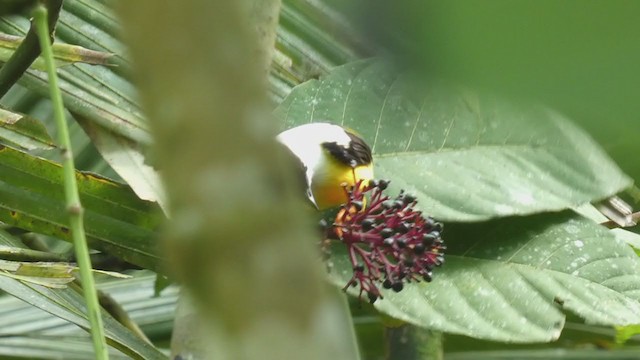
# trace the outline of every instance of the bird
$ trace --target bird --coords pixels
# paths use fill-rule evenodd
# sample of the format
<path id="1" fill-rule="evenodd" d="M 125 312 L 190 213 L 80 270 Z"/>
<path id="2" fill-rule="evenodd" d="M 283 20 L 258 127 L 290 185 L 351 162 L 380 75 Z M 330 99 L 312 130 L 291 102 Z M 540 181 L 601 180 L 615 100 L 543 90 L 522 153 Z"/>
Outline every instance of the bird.
<path id="1" fill-rule="evenodd" d="M 373 162 L 371 149 L 362 137 L 352 130 L 333 124 L 325 122 L 315 122 L 294 127 L 284 131 L 277 135 L 276 140 L 286 147 L 298 164 L 306 187 L 306 195 L 313 205 L 319 210 L 324 210 L 344 204 L 347 200 L 345 186 L 353 186 L 357 184 L 363 186 L 373 179 Z"/>

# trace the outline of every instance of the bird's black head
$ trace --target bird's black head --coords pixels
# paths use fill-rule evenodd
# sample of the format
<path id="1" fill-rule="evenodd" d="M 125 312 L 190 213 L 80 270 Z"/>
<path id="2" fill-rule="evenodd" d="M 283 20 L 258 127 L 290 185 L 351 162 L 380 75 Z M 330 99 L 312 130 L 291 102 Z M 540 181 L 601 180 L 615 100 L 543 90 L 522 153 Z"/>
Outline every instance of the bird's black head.
<path id="1" fill-rule="evenodd" d="M 350 138 L 348 146 L 341 145 L 334 142 L 328 142 L 322 143 L 322 147 L 338 160 L 354 168 L 358 166 L 371 164 L 372 160 L 372 156 L 371 149 L 361 137 L 349 131 L 344 130 Z"/>

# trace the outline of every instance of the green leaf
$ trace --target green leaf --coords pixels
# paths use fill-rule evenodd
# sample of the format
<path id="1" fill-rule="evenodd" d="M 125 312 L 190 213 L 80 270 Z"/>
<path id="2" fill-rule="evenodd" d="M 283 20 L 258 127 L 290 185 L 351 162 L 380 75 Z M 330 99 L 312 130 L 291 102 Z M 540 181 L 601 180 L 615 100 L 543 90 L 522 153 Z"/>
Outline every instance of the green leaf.
<path id="1" fill-rule="evenodd" d="M 60 69 L 59 73 L 65 106 L 76 114 L 81 114 L 92 122 L 128 139 L 147 146 L 151 140 L 147 125 L 140 110 L 135 89 L 128 79 L 131 69 L 130 63 L 126 56 L 127 50 L 118 38 L 122 30 L 117 18 L 110 9 L 100 2 L 91 0 L 65 0 L 56 30 L 55 37 L 67 43 L 114 54 L 110 59 L 116 66 L 107 68 L 103 66 L 87 66 L 83 64 L 74 64 Z M 314 77 L 339 63 L 356 58 L 358 54 L 371 51 L 359 40 L 353 41 L 354 31 L 342 15 L 323 5 L 285 3 L 281 15 L 282 25 L 278 28 L 277 47 L 282 56 L 292 59 L 292 65 L 282 66 L 282 62 L 276 62 L 272 70 L 271 89 L 279 99 L 290 91 L 291 87 L 305 79 Z M 26 19 L 15 17 L 0 18 L 0 31 L 23 37 L 29 27 Z M 42 97 L 47 94 L 46 78 L 31 70 L 19 82 Z M 327 36 L 323 28 L 330 28 L 334 36 Z"/>
<path id="2" fill-rule="evenodd" d="M 637 116 L 640 112 L 640 104 L 637 100 L 636 91 L 640 78 L 640 49 L 636 41 L 640 36 L 636 14 L 640 13 L 640 1 L 587 1 L 580 4 L 560 1 L 538 1 L 506 2 L 499 0 L 490 0 L 471 4 L 464 2 L 430 2 L 414 1 L 381 3 L 379 7 L 373 6 L 362 7 L 357 15 L 362 20 L 375 19 L 375 27 L 368 26 L 380 40 L 398 40 L 386 43 L 394 48 L 390 53 L 402 57 L 395 47 L 399 45 L 410 52 L 410 61 L 425 61 L 424 70 L 448 78 L 452 78 L 479 88 L 492 89 L 501 93 L 538 99 L 567 115 L 589 131 L 623 169 L 636 180 L 640 180 L 640 163 L 634 155 L 640 151 L 640 123 Z M 366 5 L 368 1 L 356 1 Z"/>
<path id="3" fill-rule="evenodd" d="M 18 280 L 0 276 L 0 289 L 32 305 L 77 325 L 84 329 L 89 329 L 89 323 L 86 317 L 86 309 L 82 295 L 77 291 L 70 287 L 62 289 L 53 289 L 33 284 L 25 283 Z M 129 330 L 120 324 L 103 310 L 102 315 L 104 322 L 105 331 L 109 344 L 133 358 L 140 359 L 167 359 L 160 351 L 135 335 Z"/>
<path id="4" fill-rule="evenodd" d="M 178 286 L 171 286 L 167 288 L 158 296 L 154 296 L 154 284 L 155 274 L 148 271 L 139 271 L 134 273 L 134 277 L 128 279 L 98 278 L 98 288 L 106 293 L 121 305 L 134 321 L 152 338 L 165 340 L 170 337 L 179 290 Z M 0 338 L 12 335 L 30 335 L 34 334 L 53 335 L 68 335 L 83 334 L 82 330 L 72 323 L 26 303 L 19 299 L 5 294 L 0 297 Z M 25 317 L 31 320 L 25 323 Z"/>
<path id="5" fill-rule="evenodd" d="M 575 349 L 541 349 L 507 350 L 483 351 L 462 352 L 447 353 L 446 360 L 508 360 L 517 359 L 564 360 L 624 360 L 637 359 L 640 352 L 640 348 L 636 347 L 614 350 L 594 349 L 590 348 L 584 349 L 579 348 Z"/>
<path id="6" fill-rule="evenodd" d="M 19 114 L 0 108 L 0 138 L 6 140 L 11 144 L 25 150 L 42 149 L 51 149 L 55 147 L 54 143 L 43 124 L 37 120 L 31 117 L 25 115 Z"/>
<path id="7" fill-rule="evenodd" d="M 626 243 L 634 249 L 636 253 L 640 255 L 640 234 L 639 234 L 620 228 L 610 230 L 613 235 L 617 238 L 622 241 Z"/>
<path id="8" fill-rule="evenodd" d="M 633 324 L 635 325 L 621 326 L 616 327 L 616 344 L 623 344 L 629 340 L 632 337 L 640 334 L 640 324 Z"/>
<path id="9" fill-rule="evenodd" d="M 626 243 L 630 246 L 635 249 L 636 253 L 640 254 L 640 235 L 624 229 L 622 228 L 614 228 L 609 231 L 620 240 Z M 585 204 L 578 207 L 574 208 L 574 211 L 583 216 L 597 223 L 601 224 L 610 220 L 605 216 L 594 206 L 590 204 Z"/>
<path id="10" fill-rule="evenodd" d="M 26 282 L 53 288 L 65 288 L 67 284 L 75 280 L 79 269 L 77 266 L 64 262 L 57 262 L 45 261 L 31 262 L 9 261 L 6 259 L 0 259 L 0 276 L 5 276 Z M 130 278 L 131 276 L 111 271 L 97 270 L 91 270 L 96 274 L 100 274 L 122 279 Z M 36 252 L 42 254 L 42 257 L 54 257 L 50 253 Z M 0 245 L 0 250 L 6 250 L 6 246 Z M 26 249 L 14 249 L 19 251 L 23 251 Z"/>
<path id="11" fill-rule="evenodd" d="M 373 149 L 376 177 L 391 179 L 393 189 L 403 188 L 418 195 L 424 212 L 442 220 L 461 221 L 475 221 L 510 215 L 520 215 L 565 209 L 614 194 L 629 186 L 631 182 L 588 135 L 559 114 L 538 105 L 508 103 L 494 97 L 477 94 L 464 88 L 433 80 L 425 88 L 411 72 L 397 72 L 381 61 L 367 60 L 351 63 L 334 69 L 327 77 L 305 83 L 295 88 L 276 110 L 286 128 L 315 121 L 328 121 L 354 129 L 368 141 Z"/>
<path id="12" fill-rule="evenodd" d="M 0 3 L 0 15 L 4 16 L 10 14 L 19 14 L 32 7 L 36 2 L 35 0 L 6 0 L 1 2 Z"/>
<path id="13" fill-rule="evenodd" d="M 94 66 L 86 64 L 74 64 L 58 69 L 59 83 L 66 109 L 86 117 L 97 124 L 125 137 L 144 144 L 150 143 L 151 139 L 146 122 L 143 118 L 137 102 L 137 94 L 131 83 L 122 77 L 120 73 L 128 71 L 129 66 L 122 56 L 125 51 L 124 47 L 115 37 L 68 12 L 62 11 L 56 30 L 56 36 L 67 42 L 89 48 L 116 54 L 112 59 L 116 67 Z M 29 69 L 18 82 L 41 96 L 48 96 L 48 81 L 45 73 Z M 0 20 L 0 31 L 20 36 L 24 35 L 29 23 L 18 17 L 7 17 Z M 91 8 L 91 3 L 76 2 L 79 7 Z"/>
<path id="14" fill-rule="evenodd" d="M 29 249 L 20 244 L 16 247 L 14 244 L 4 245 L 4 238 L 2 232 L 0 232 L 0 259 L 6 260 L 34 262 L 35 261 L 42 261 L 46 262 L 48 261 L 61 262 L 68 261 L 68 255 L 60 254 Z"/>
<path id="15" fill-rule="evenodd" d="M 79 62 L 96 65 L 110 65 L 109 59 L 113 54 L 91 50 L 78 46 L 66 44 L 53 44 L 54 59 L 56 67 L 60 67 Z M 24 39 L 21 37 L 0 33 L 0 62 L 6 62 L 13 54 Z M 46 70 L 44 60 L 39 56 L 32 64 L 31 68 L 43 71 Z"/>
<path id="16" fill-rule="evenodd" d="M 30 283 L 52 288 L 65 288 L 67 284 L 75 280 L 73 273 L 78 267 L 65 263 L 40 262 L 35 263 L 8 261 L 6 260 L 0 260 L 0 276 L 4 276 Z"/>
<path id="17" fill-rule="evenodd" d="M 18 239 L 3 229 L 0 228 L 0 244 L 11 248 L 27 249 L 27 247 Z"/>
<path id="18" fill-rule="evenodd" d="M 135 264 L 149 268 L 156 268 L 160 266 L 160 261 L 156 247 L 156 228 L 162 219 L 155 204 L 139 200 L 129 187 L 90 173 L 76 172 L 81 201 L 85 209 L 85 229 L 92 246 Z M 8 147 L 0 147 L 0 221 L 31 231 L 69 240 L 68 221 L 65 210 L 62 169 L 60 165 Z"/>
<path id="19" fill-rule="evenodd" d="M 443 267 L 435 269 L 433 283 L 410 283 L 399 293 L 383 289 L 384 299 L 375 302 L 375 307 L 382 312 L 399 319 L 432 329 L 484 339 L 511 342 L 545 342 L 557 339 L 563 327 L 565 317 L 561 310 L 572 312 L 583 318 L 589 323 L 608 325 L 624 325 L 640 323 L 640 261 L 631 248 L 615 237 L 606 229 L 579 216 L 563 213 L 497 220 L 478 224 L 450 224 L 445 231 L 445 240 L 449 247 Z M 343 246 L 337 244 L 330 277 L 335 284 L 344 286 L 351 277 L 352 270 Z"/>
<path id="20" fill-rule="evenodd" d="M 166 195 L 159 176 L 156 170 L 151 166 L 145 162 L 145 158 L 142 146 L 126 138 L 106 130 L 88 121 L 83 121 L 81 116 L 76 118 L 80 120 L 81 125 L 92 141 L 104 159 L 129 185 L 140 199 L 157 202 L 162 209 L 167 213 L 166 201 Z"/>
<path id="21" fill-rule="evenodd" d="M 84 336 L 57 336 L 35 335 L 25 335 L 23 336 L 10 336 L 0 337 L 0 354 L 3 358 L 50 359 L 83 360 L 94 358 L 95 354 L 90 337 Z M 109 358 L 113 360 L 127 360 L 131 358 L 112 348 L 109 348 Z"/>

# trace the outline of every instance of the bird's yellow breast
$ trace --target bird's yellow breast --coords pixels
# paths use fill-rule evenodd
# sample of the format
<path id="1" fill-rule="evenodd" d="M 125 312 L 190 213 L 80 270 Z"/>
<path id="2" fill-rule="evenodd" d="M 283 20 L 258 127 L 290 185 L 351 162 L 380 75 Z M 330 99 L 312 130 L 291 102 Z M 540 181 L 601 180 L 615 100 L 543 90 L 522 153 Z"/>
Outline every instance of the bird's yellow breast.
<path id="1" fill-rule="evenodd" d="M 351 186 L 355 185 L 359 180 L 363 180 L 363 185 L 367 184 L 369 180 L 373 179 L 373 169 L 372 164 L 358 166 L 354 168 L 338 161 L 332 159 L 323 166 L 321 171 L 317 172 L 314 176 L 311 183 L 311 190 L 317 207 L 321 210 L 341 205 L 347 201 L 347 196 L 345 192 L 344 185 Z"/>

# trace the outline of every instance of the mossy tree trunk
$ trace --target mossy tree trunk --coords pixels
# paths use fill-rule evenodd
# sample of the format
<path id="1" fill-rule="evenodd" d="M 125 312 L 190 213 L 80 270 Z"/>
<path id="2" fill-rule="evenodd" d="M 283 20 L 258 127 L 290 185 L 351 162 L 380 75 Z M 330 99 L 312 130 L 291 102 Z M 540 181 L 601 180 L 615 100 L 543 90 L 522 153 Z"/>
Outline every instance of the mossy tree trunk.
<path id="1" fill-rule="evenodd" d="M 202 328 L 190 328 L 196 341 L 183 339 L 184 348 L 173 351 L 187 358 L 198 338 L 205 347 L 195 356 L 237 359 L 348 359 L 356 357 L 350 330 L 344 326 L 342 309 L 326 294 L 322 270 L 315 248 L 314 232 L 287 165 L 282 160 L 273 140 L 277 127 L 266 104 L 266 67 L 269 62 L 280 3 L 276 0 L 209 1 L 167 2 L 145 0 L 123 4 L 121 12 L 136 69 L 137 82 L 155 140 L 155 155 L 165 181 L 172 215 L 163 239 L 172 274 L 183 283 L 193 301 L 195 314 L 190 318 L 204 321 Z M 191 327 L 178 324 L 177 332 Z"/>

